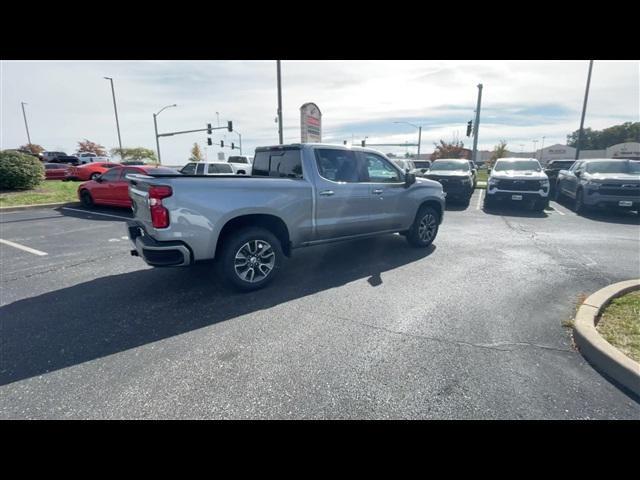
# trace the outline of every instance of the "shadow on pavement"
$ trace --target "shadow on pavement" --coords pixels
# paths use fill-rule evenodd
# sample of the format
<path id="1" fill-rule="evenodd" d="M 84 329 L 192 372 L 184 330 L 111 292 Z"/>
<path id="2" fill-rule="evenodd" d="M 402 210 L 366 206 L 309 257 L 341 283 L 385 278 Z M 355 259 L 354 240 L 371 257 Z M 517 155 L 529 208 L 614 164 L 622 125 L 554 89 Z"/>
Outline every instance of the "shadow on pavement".
<path id="1" fill-rule="evenodd" d="M 493 215 L 518 217 L 535 218 L 547 218 L 550 216 L 545 212 L 531 210 L 531 209 L 527 204 L 517 205 L 511 205 L 506 203 L 503 205 L 498 205 L 490 207 L 483 206 L 483 210 L 486 214 Z"/>
<path id="2" fill-rule="evenodd" d="M 628 210 L 622 210 L 599 208 L 589 208 L 579 215 L 582 217 L 591 220 L 600 222 L 633 225 L 640 225 L 640 213 Z M 573 211 L 573 200 L 563 198 L 556 200 L 556 202 L 569 210 Z"/>
<path id="3" fill-rule="evenodd" d="M 61 207 L 54 209 L 63 216 L 89 220 L 110 221 L 120 221 L 125 222 L 129 219 L 134 218 L 131 209 L 123 208 L 100 206 L 95 206 L 90 209 L 82 206 L 77 206 L 72 209 Z M 117 217 L 127 217 L 125 218 L 115 218 Z"/>
<path id="4" fill-rule="evenodd" d="M 0 369 L 0 386 L 9 383 L 92 360 L 264 309 L 357 280 L 366 278 L 371 289 L 383 284 L 385 272 L 425 258 L 435 251 L 435 246 L 425 249 L 413 249 L 398 234 L 365 240 L 358 240 L 340 244 L 312 247 L 296 251 L 272 284 L 262 290 L 244 294 L 229 290 L 214 274 L 211 264 L 197 265 L 191 268 L 146 269 L 97 279 L 15 302 L 0 308 L 0 347 L 2 358 Z"/>

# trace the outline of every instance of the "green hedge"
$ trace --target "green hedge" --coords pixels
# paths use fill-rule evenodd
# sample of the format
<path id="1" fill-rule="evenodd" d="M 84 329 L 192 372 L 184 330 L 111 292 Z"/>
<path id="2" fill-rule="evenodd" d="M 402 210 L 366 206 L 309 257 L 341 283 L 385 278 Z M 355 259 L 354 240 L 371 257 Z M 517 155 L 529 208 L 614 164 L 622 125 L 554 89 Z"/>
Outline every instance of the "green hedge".
<path id="1" fill-rule="evenodd" d="M 5 190 L 16 190 L 31 189 L 39 185 L 45 178 L 45 172 L 43 164 L 38 158 L 15 151 L 2 151 L 0 154 L 0 189 Z"/>

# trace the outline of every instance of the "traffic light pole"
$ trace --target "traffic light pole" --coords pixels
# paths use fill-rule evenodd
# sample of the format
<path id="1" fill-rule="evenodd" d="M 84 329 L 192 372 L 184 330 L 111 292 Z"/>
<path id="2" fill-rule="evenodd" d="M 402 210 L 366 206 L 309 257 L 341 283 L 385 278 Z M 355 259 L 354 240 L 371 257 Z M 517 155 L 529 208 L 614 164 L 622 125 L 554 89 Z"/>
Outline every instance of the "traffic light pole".
<path id="1" fill-rule="evenodd" d="M 158 163 L 161 164 L 161 158 L 159 142 L 159 137 L 157 127 L 157 116 L 154 112 L 153 116 L 154 120 L 154 124 L 156 140 L 158 157 Z"/>
<path id="2" fill-rule="evenodd" d="M 182 134 L 198 132 L 213 130 L 228 130 L 228 127 L 214 127 L 210 128 L 206 128 L 198 129 L 184 131 L 170 132 L 156 135 L 159 137 L 172 136 Z"/>
<path id="3" fill-rule="evenodd" d="M 481 98 L 483 85 L 478 83 L 478 94 L 475 121 L 473 127 L 473 134 L 474 138 L 473 143 L 472 160 L 475 164 L 477 161 L 477 149 L 478 135 L 480 120 Z"/>

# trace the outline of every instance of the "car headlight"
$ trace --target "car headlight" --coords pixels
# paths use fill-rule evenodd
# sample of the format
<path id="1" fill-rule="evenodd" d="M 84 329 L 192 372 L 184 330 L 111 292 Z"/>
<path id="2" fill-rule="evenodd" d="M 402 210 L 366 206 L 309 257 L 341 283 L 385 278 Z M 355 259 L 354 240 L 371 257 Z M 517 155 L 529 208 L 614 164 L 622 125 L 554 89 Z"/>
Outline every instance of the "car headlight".
<path id="1" fill-rule="evenodd" d="M 543 181 L 542 179 L 540 183 L 542 187 L 547 187 L 551 184 L 550 183 L 548 179 L 544 179 Z"/>

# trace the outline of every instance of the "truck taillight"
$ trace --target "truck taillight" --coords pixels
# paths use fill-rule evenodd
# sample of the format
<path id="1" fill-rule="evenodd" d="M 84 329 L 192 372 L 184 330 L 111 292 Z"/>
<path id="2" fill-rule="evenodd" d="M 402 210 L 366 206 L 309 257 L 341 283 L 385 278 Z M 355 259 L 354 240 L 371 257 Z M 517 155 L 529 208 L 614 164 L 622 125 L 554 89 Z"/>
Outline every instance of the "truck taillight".
<path id="1" fill-rule="evenodd" d="M 172 196 L 172 189 L 168 186 L 152 186 L 148 190 L 150 211 L 152 222 L 154 228 L 167 228 L 170 223 L 169 213 L 162 203 L 162 199 Z"/>

